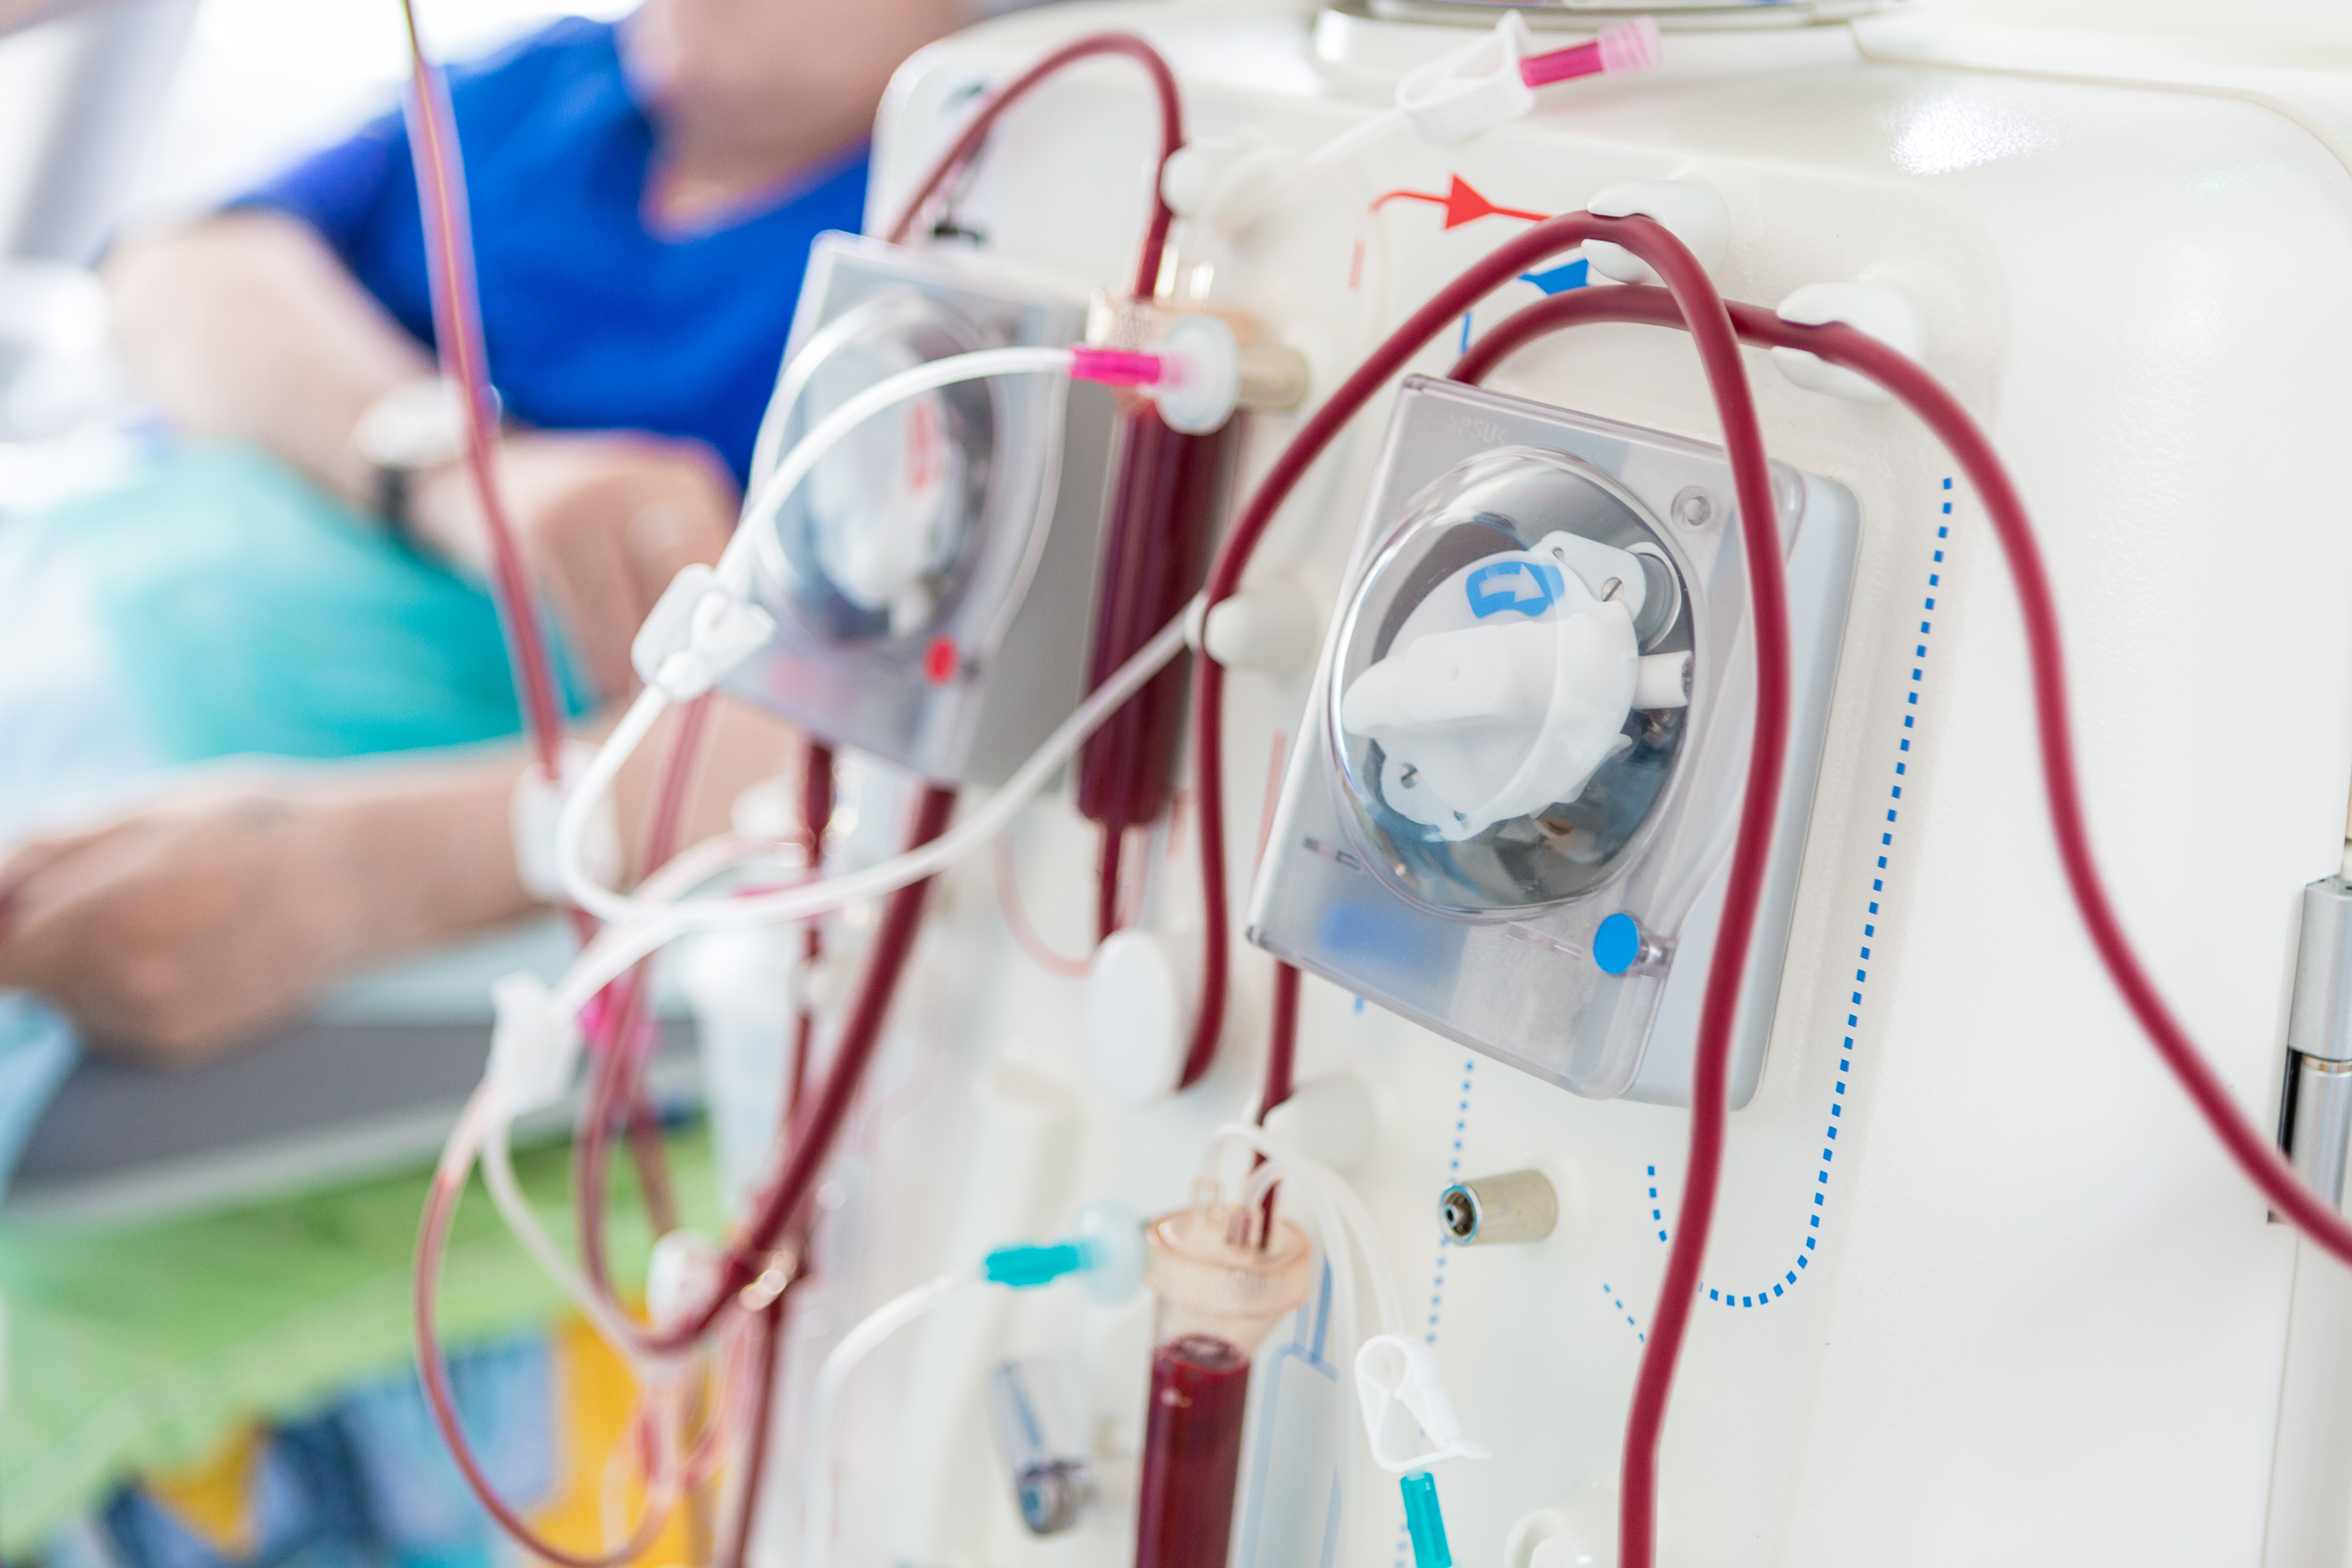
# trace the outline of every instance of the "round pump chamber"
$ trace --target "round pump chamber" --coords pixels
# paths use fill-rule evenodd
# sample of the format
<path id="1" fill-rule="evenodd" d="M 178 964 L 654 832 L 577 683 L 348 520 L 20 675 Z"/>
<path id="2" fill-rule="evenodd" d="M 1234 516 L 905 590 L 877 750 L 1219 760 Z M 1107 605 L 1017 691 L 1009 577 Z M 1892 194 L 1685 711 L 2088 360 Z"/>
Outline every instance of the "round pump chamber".
<path id="1" fill-rule="evenodd" d="M 810 627 L 832 641 L 858 642 L 919 637 L 936 623 L 961 587 L 981 535 L 1001 414 L 992 383 L 969 382 L 919 394 L 864 421 L 821 458 L 778 521 L 790 606 Z M 934 298 L 907 289 L 869 299 L 820 347 L 793 416 L 793 439 L 861 391 L 919 364 L 990 346 L 955 311 Z"/>
<path id="2" fill-rule="evenodd" d="M 1330 675 L 1331 743 L 1352 827 L 1370 868 L 1406 896 L 1441 912 L 1494 915 L 1557 904 L 1600 888 L 1637 846 L 1668 786 L 1686 737 L 1694 629 L 1680 553 L 1642 507 L 1605 476 L 1572 458 L 1538 448 L 1512 447 L 1469 459 L 1424 489 L 1377 555 L 1347 620 Z"/>

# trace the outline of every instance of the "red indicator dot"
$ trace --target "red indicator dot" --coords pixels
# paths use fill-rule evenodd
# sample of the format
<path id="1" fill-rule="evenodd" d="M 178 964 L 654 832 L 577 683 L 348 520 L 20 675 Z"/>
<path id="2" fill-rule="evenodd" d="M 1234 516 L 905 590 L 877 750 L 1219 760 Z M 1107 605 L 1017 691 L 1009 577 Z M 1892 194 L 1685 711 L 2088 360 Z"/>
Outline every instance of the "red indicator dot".
<path id="1" fill-rule="evenodd" d="M 960 653 L 952 640 L 944 635 L 933 638 L 927 647 L 923 657 L 923 668 L 926 679 L 934 685 L 943 685 L 955 679 L 960 668 Z"/>

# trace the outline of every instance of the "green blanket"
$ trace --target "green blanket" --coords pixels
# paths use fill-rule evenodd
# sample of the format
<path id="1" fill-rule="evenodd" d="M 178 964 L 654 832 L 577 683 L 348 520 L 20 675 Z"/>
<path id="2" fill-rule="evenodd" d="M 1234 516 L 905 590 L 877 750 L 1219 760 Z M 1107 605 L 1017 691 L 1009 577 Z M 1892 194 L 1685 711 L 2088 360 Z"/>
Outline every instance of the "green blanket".
<path id="1" fill-rule="evenodd" d="M 131 484 L 13 524 L 17 552 L 67 551 L 82 572 L 138 718 L 161 762 L 191 762 L 236 753 L 339 758 L 466 743 L 515 734 L 520 725 L 498 611 L 487 591 L 411 552 L 263 453 L 235 446 L 194 446 L 173 451 Z M 571 711 L 583 712 L 587 702 L 559 646 L 553 651 Z"/>
<path id="2" fill-rule="evenodd" d="M 14 1559 L 38 1544 L 58 1523 L 136 1468 L 190 1461 L 241 1417 L 297 1413 L 352 1379 L 398 1366 L 414 1356 L 409 1278 L 427 1176 L 421 1172 L 356 1184 L 246 1208 L 106 1231 L 24 1225 L 0 1228 L 0 1299 L 6 1310 L 6 1406 L 0 1417 L 0 1552 Z M 478 1179 L 457 1215 L 441 1295 L 440 1325 L 453 1344 L 552 1321 L 561 1296 L 506 1233 Z M 715 1229 L 715 1192 L 707 1142 L 699 1133 L 672 1140 L 672 1174 L 689 1225 Z M 569 1235 L 568 1146 L 520 1152 L 520 1176 L 555 1235 Z M 651 1237 L 632 1183 L 616 1174 L 613 1200 L 613 1265 L 617 1279 L 641 1279 Z"/>

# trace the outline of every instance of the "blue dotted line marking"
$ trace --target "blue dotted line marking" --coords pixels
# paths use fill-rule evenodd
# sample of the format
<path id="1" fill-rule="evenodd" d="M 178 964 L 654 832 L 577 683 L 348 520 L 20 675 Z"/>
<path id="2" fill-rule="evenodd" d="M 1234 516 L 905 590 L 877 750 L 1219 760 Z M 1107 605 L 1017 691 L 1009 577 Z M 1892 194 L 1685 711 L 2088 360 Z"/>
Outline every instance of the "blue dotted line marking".
<path id="1" fill-rule="evenodd" d="M 1471 1093 L 1475 1080 L 1475 1058 L 1465 1061 L 1455 1123 L 1451 1142 L 1447 1184 L 1460 1181 L 1463 1152 Z M 1444 1272 L 1452 1243 L 1451 1238 L 1441 1235 L 1435 1257 L 1424 1340 L 1433 1346 L 1437 1340 L 1444 1283 Z"/>
<path id="2" fill-rule="evenodd" d="M 1645 1342 L 1646 1335 L 1641 1330 L 1637 1320 L 1630 1310 L 1611 1284 L 1603 1281 L 1601 1288 L 1604 1295 L 1608 1297 L 1614 1310 L 1623 1317 L 1629 1327 L 1634 1330 L 1637 1342 Z"/>
<path id="3" fill-rule="evenodd" d="M 1467 1121 L 1477 1059 L 1474 1057 L 1465 1059 L 1447 1166 L 1447 1186 L 1460 1180 Z M 1424 1339 L 1433 1347 L 1437 1341 L 1442 1310 L 1446 1266 L 1452 1243 L 1450 1238 L 1441 1234 L 1433 1265 Z M 1409 1525 L 1400 1524 L 1395 1568 L 1407 1568 L 1412 1562 Z"/>
<path id="4" fill-rule="evenodd" d="M 1829 1117 L 1803 1247 L 1781 1279 L 1747 1293 L 1704 1286 L 1707 1300 L 1729 1308 L 1747 1309 L 1769 1305 L 1793 1288 L 1817 1251 L 1839 1131 L 1861 1026 L 1858 1011 L 1863 1005 L 1875 931 L 1900 805 L 1892 803 L 1885 812 L 1875 870 L 1863 921 L 1858 954 L 1862 966 L 1856 968 L 1849 1004 L 1856 1010 L 1848 1014 Z M 1922 683 L 1937 600 L 1954 505 L 1948 493 L 1940 507 L 1946 521 L 1938 524 L 1935 549 L 1914 654 L 1916 661 L 1909 676 L 1915 686 Z M 1894 803 L 1901 802 L 1914 742 L 1907 732 L 1900 738 L 1889 798 Z M 1657 1234 L 1662 1245 L 1669 1239 L 1658 1201 L 1657 1167 L 1647 1166 L 1652 1222 L 1660 1226 Z M 1905 731 L 1915 731 L 1916 713 L 1906 712 L 1902 726 Z M 1906 691 L 1906 707 L 1918 707 L 1919 690 Z M 1955 486 L 1952 477 L 1942 479 L 1942 490 L 1949 493 Z M 1640 1338 L 1639 1325 L 1629 1312 L 1626 1319 Z"/>

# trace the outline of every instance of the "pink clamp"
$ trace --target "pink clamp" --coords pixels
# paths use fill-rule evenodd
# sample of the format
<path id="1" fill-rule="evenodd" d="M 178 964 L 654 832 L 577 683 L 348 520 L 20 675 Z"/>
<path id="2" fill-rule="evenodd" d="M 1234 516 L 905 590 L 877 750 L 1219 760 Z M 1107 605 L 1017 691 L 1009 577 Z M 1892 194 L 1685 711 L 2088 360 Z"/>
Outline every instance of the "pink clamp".
<path id="1" fill-rule="evenodd" d="M 1524 58 L 1518 63 L 1521 79 L 1529 89 L 1594 74 L 1646 72 L 1658 67 L 1662 54 L 1661 32 L 1654 19 L 1645 16 L 1612 25 L 1591 42 Z"/>
<path id="2" fill-rule="evenodd" d="M 1164 361 L 1157 354 L 1076 346 L 1072 349 L 1071 377 L 1114 386 L 1154 386 L 1160 384 L 1165 373 Z"/>

